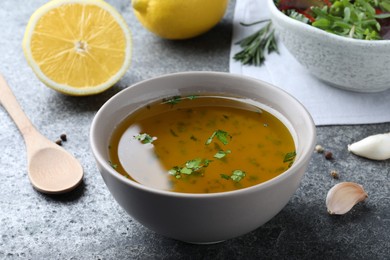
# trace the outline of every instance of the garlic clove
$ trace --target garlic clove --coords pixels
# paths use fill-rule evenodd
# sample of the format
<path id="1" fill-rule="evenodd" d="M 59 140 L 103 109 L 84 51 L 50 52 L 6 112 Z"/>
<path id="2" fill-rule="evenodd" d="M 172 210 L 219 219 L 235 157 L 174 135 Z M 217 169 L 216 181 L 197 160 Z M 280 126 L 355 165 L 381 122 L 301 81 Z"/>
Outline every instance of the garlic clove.
<path id="1" fill-rule="evenodd" d="M 368 196 L 362 186 L 356 183 L 350 182 L 341 182 L 332 187 L 327 193 L 326 202 L 327 209 L 329 214 L 341 215 L 346 213 L 352 209 L 354 205 L 355 205 L 359 202 L 364 201 Z"/>
<path id="2" fill-rule="evenodd" d="M 348 150 L 356 155 L 375 160 L 385 160 L 390 158 L 390 133 L 386 133 L 384 134 L 380 134 L 369 136 L 359 141 L 352 144 L 348 145 Z"/>

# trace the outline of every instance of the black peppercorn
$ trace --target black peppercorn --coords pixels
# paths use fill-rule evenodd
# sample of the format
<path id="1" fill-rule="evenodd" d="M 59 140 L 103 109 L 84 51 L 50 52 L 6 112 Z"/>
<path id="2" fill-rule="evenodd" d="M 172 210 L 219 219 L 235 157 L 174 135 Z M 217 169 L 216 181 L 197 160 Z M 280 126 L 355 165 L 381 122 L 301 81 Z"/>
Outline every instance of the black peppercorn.
<path id="1" fill-rule="evenodd" d="M 333 159 L 333 154 L 332 153 L 328 151 L 329 152 L 325 152 L 325 157 L 328 161 L 329 160 Z"/>
<path id="2" fill-rule="evenodd" d="M 66 134 L 61 134 L 60 137 L 62 141 L 67 141 L 67 137 Z"/>

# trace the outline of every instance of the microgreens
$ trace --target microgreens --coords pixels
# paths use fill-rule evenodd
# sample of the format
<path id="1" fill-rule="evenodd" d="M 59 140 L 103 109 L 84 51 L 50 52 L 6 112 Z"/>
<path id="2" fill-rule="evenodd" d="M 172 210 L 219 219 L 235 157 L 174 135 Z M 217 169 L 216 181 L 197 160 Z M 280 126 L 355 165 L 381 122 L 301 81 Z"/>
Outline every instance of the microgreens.
<path id="1" fill-rule="evenodd" d="M 375 9 L 370 4 L 363 0 L 358 0 L 353 3 L 349 1 L 336 1 L 330 8 L 327 6 L 321 7 L 313 7 L 311 10 L 316 20 L 311 24 L 313 26 L 338 35 L 345 36 L 351 38 L 371 40 L 378 40 L 382 38 L 379 33 L 380 29 L 380 25 L 375 16 Z"/>

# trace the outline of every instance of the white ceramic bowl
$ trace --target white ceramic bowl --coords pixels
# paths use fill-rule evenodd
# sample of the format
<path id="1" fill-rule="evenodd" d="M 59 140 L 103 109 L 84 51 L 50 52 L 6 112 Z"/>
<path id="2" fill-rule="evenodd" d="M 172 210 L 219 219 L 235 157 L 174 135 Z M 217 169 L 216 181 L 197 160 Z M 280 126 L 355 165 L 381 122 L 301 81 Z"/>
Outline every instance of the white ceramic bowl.
<path id="1" fill-rule="evenodd" d="M 294 57 L 310 72 L 317 77 L 339 88 L 360 92 L 376 92 L 388 89 L 390 88 L 390 40 L 377 40 L 373 41 L 353 39 L 329 33 L 291 18 L 287 16 L 277 9 L 273 0 L 267 0 L 271 16 L 272 21 L 281 40 Z"/>
<path id="2" fill-rule="evenodd" d="M 117 94 L 105 103 L 97 113 L 91 125 L 90 138 L 91 147 L 101 174 L 109 190 L 118 203 L 135 219 L 145 226 L 154 231 L 168 237 L 192 243 L 212 243 L 236 237 L 251 231 L 257 228 L 268 221 L 284 207 L 298 187 L 313 152 L 316 140 L 316 132 L 312 119 L 304 107 L 287 93 L 271 85 L 254 79 L 226 73 L 210 72 L 187 72 L 163 76 L 144 81 L 131 86 Z M 244 189 L 229 192 L 206 194 L 188 194 L 159 190 L 147 187 L 126 178 L 115 171 L 109 164 L 108 148 L 109 140 L 115 126 L 136 109 L 150 102 L 164 98 L 179 95 L 190 95 L 210 92 L 247 98 L 258 101 L 278 112 L 293 136 L 297 154 L 294 164 L 284 173 L 264 183 Z"/>

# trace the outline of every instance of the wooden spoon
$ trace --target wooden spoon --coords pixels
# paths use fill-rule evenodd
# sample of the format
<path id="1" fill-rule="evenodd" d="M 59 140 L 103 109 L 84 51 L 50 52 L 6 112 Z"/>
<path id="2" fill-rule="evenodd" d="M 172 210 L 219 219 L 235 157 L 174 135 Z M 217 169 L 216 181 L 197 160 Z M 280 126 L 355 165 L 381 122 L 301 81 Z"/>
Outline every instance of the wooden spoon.
<path id="1" fill-rule="evenodd" d="M 73 189 L 82 181 L 83 175 L 83 170 L 78 160 L 57 144 L 49 140 L 37 131 L 23 111 L 17 101 L 11 90 L 2 76 L 0 74 L 0 101 L 12 118 L 19 129 L 25 141 L 27 150 L 28 170 L 28 174 L 30 181 L 34 188 L 43 193 L 52 194 L 57 194 L 67 192 Z"/>

